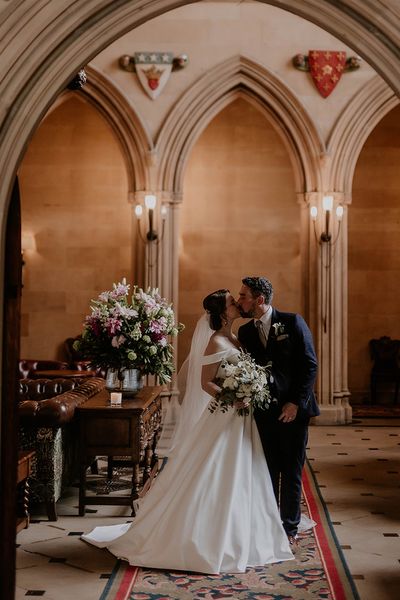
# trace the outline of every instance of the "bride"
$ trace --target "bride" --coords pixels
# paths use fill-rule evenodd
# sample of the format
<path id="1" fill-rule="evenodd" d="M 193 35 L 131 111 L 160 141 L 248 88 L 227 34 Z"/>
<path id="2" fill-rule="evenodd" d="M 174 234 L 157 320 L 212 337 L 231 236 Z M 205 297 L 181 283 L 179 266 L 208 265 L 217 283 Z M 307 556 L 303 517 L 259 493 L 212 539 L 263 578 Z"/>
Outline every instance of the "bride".
<path id="1" fill-rule="evenodd" d="M 131 565 L 172 570 L 180 570 L 214 574 L 222 572 L 244 572 L 246 568 L 291 559 L 293 555 L 285 532 L 282 525 L 256 424 L 251 416 L 239 416 L 234 408 L 225 413 L 220 412 L 210 413 L 207 409 L 210 400 L 220 389 L 215 382 L 222 359 L 235 360 L 239 352 L 239 344 L 231 329 L 232 322 L 241 315 L 229 290 L 219 290 L 205 297 L 203 303 L 206 313 L 198 322 L 192 341 L 188 364 L 187 384 L 179 424 L 174 435 L 167 464 L 159 474 L 147 495 L 140 501 L 138 513 L 133 523 L 95 528 L 91 533 L 81 536 L 84 540 L 99 547 L 105 547 L 118 558 L 128 561 Z"/>

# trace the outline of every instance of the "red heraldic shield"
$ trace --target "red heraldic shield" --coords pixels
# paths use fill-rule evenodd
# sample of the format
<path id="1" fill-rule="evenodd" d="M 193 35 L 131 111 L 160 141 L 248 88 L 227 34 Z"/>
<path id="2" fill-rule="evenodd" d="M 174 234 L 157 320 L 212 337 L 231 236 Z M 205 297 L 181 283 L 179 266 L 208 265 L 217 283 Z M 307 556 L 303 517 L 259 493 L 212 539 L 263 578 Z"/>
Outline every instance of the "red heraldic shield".
<path id="1" fill-rule="evenodd" d="M 320 94 L 325 98 L 329 96 L 336 86 L 341 77 L 346 64 L 346 53 L 342 51 L 310 50 L 308 56 L 310 72 L 314 82 Z"/>

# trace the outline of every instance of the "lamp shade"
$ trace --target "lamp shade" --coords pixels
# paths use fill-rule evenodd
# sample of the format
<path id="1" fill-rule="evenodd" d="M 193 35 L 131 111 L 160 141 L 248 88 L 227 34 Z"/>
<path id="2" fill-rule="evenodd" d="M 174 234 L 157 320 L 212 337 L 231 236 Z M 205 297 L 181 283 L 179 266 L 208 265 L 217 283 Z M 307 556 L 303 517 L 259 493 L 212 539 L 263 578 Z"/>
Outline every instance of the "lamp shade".
<path id="1" fill-rule="evenodd" d="M 323 207 L 324 211 L 332 211 L 333 205 L 333 196 L 324 196 L 323 199 Z"/>
<path id="2" fill-rule="evenodd" d="M 156 206 L 156 196 L 154 195 L 146 195 L 144 201 L 145 199 L 145 204 L 148 210 L 154 210 Z"/>
<path id="3" fill-rule="evenodd" d="M 34 234 L 32 232 L 28 231 L 23 231 L 21 237 L 21 247 L 22 251 L 31 250 L 36 250 L 36 246 Z"/>
<path id="4" fill-rule="evenodd" d="M 135 214 L 138 220 L 139 219 L 141 218 L 143 213 L 143 209 L 142 205 L 139 204 L 135 206 Z"/>

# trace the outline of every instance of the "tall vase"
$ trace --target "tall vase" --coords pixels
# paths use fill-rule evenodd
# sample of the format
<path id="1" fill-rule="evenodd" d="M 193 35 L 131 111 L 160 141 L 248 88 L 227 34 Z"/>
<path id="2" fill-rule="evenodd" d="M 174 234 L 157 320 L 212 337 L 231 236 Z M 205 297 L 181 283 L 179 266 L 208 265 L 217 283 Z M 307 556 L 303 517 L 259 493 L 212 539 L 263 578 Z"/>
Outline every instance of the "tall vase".
<path id="1" fill-rule="evenodd" d="M 143 378 L 139 369 L 133 368 L 108 368 L 106 375 L 106 389 L 110 391 L 118 391 L 123 393 L 121 394 L 131 395 L 138 392 L 143 386 Z"/>

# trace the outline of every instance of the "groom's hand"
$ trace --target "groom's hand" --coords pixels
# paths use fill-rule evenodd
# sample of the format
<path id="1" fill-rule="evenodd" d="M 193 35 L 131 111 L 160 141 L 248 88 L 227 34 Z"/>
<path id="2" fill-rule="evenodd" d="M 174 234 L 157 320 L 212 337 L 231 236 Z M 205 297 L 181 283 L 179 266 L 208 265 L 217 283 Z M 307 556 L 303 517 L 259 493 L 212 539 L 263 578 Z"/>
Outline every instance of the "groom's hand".
<path id="1" fill-rule="evenodd" d="M 281 414 L 280 415 L 278 419 L 284 423 L 289 423 L 293 421 L 296 417 L 298 409 L 298 407 L 295 403 L 288 402 L 283 405 Z"/>

